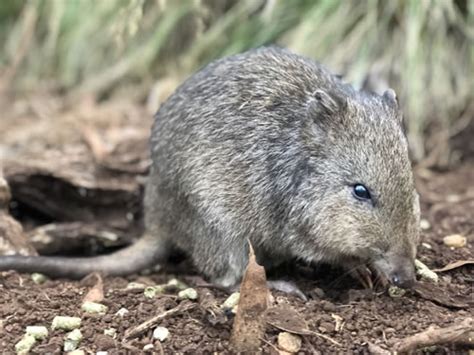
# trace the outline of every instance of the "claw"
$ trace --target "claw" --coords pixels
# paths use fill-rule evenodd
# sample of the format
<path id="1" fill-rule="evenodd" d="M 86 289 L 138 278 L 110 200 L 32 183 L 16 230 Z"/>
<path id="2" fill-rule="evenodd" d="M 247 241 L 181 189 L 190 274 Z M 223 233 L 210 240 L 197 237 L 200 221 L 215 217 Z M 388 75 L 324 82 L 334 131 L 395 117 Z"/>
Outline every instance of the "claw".
<path id="1" fill-rule="evenodd" d="M 376 286 L 380 286 L 382 289 L 386 289 L 389 285 L 389 282 L 387 278 L 381 273 L 374 268 L 371 268 L 372 273 L 374 276 L 375 284 L 376 288 L 380 288 Z"/>
<path id="2" fill-rule="evenodd" d="M 373 275 L 370 269 L 366 266 L 360 266 L 350 271 L 351 276 L 359 281 L 365 288 L 369 289 L 373 289 L 373 284 L 372 277 Z"/>
<path id="3" fill-rule="evenodd" d="M 306 296 L 293 282 L 281 280 L 275 280 L 273 281 L 267 281 L 268 287 L 271 289 L 277 290 L 288 294 L 294 295 L 298 297 L 304 301 L 308 300 Z"/>

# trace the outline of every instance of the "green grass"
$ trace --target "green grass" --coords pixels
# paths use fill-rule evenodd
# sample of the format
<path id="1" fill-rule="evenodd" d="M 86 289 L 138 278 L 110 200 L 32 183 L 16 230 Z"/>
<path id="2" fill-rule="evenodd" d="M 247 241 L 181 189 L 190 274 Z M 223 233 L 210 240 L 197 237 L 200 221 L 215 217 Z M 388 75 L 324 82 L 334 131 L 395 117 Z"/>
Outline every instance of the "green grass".
<path id="1" fill-rule="evenodd" d="M 91 92 L 99 97 L 108 97 L 125 85 L 145 86 L 164 76 L 177 73 L 184 76 L 215 58 L 266 44 L 277 43 L 318 60 L 335 71 L 342 73 L 356 86 L 361 87 L 369 74 L 378 81 L 396 89 L 405 112 L 409 138 L 415 158 L 422 159 L 432 152 L 427 140 L 433 131 L 442 130 L 446 132 L 443 144 L 449 148 L 449 137 L 459 118 L 469 110 L 473 110 L 474 92 L 474 0 L 266 0 L 5 0 L 0 3 L 0 80 L 16 93 L 44 90 L 54 90 L 74 95 Z M 446 149 L 436 162 L 442 164 L 450 161 L 450 150 Z"/>

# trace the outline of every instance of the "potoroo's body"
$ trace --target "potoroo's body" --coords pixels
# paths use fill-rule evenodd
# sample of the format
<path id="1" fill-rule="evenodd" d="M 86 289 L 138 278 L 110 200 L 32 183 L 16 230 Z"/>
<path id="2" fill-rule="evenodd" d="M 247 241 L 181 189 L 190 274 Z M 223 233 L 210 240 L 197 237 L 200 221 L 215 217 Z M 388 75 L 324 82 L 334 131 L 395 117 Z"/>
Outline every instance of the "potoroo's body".
<path id="1" fill-rule="evenodd" d="M 279 48 L 262 48 L 213 62 L 186 80 L 158 110 L 151 135 L 151 156 L 153 161 L 145 193 L 146 235 L 134 245 L 109 256 L 90 258 L 66 258 L 10 256 L 0 258 L 0 270 L 13 269 L 25 272 L 42 272 L 53 276 L 80 277 L 94 270 L 117 276 L 132 273 L 162 261 L 175 246 L 188 254 L 198 270 L 216 284 L 229 287 L 239 282 L 248 259 L 248 239 L 252 243 L 259 261 L 268 268 L 287 260 L 300 259 L 306 262 L 326 262 L 345 265 L 369 263 L 396 284 L 408 287 L 414 280 L 413 265 L 418 237 L 419 205 L 408 154 L 407 141 L 401 128 L 401 114 L 393 91 L 389 90 L 382 96 L 355 90 L 317 63 Z"/>

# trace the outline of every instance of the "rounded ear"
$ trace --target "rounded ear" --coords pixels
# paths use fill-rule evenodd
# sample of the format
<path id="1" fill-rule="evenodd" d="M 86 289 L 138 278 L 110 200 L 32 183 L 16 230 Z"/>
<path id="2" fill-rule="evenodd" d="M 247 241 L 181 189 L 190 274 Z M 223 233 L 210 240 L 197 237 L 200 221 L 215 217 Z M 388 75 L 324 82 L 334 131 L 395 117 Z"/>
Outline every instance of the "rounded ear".
<path id="1" fill-rule="evenodd" d="M 399 103 L 398 98 L 394 90 L 390 88 L 384 92 L 384 93 L 382 97 L 389 105 L 391 107 L 395 110 L 397 118 L 400 122 L 400 124 L 403 120 L 403 116 L 401 111 L 399 108 Z"/>
<path id="2" fill-rule="evenodd" d="M 331 117 L 335 114 L 341 111 L 346 104 L 345 99 L 339 96 L 335 93 L 331 93 L 321 90 L 316 90 L 311 96 L 308 106 L 308 112 L 311 117 L 315 120 L 320 120 L 324 117 Z"/>
<path id="3" fill-rule="evenodd" d="M 393 106 L 396 107 L 398 107 L 398 99 L 396 94 L 394 90 L 390 88 L 384 92 L 383 97 L 385 100 Z"/>

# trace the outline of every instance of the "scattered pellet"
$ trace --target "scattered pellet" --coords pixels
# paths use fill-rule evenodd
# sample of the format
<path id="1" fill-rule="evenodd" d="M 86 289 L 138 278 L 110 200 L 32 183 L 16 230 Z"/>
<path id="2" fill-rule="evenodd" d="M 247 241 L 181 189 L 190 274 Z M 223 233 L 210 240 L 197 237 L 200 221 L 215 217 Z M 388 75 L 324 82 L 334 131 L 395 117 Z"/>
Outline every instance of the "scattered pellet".
<path id="1" fill-rule="evenodd" d="M 184 282 L 177 280 L 179 279 L 174 278 L 169 280 L 166 286 L 170 287 L 174 287 L 178 289 L 179 290 L 184 290 L 188 288 L 188 287 Z"/>
<path id="2" fill-rule="evenodd" d="M 123 317 L 130 312 L 125 308 L 121 308 L 114 314 L 121 317 Z"/>
<path id="3" fill-rule="evenodd" d="M 135 282 L 131 282 L 127 284 L 126 289 L 145 289 L 147 286 L 144 284 Z"/>
<path id="4" fill-rule="evenodd" d="M 36 343 L 36 340 L 34 336 L 27 334 L 22 337 L 22 338 L 15 346 L 15 350 L 17 354 L 23 355 L 24 354 L 28 354 L 33 347 Z"/>
<path id="5" fill-rule="evenodd" d="M 74 330 L 67 334 L 65 338 L 64 344 L 64 348 L 63 346 L 64 351 L 71 351 L 76 350 L 83 337 L 81 331 L 78 329 L 74 329 Z"/>
<path id="6" fill-rule="evenodd" d="M 92 314 L 98 314 L 103 315 L 107 313 L 108 309 L 108 307 L 100 303 L 99 303 L 87 301 L 82 304 L 81 308 L 84 312 Z"/>
<path id="7" fill-rule="evenodd" d="M 149 286 L 144 289 L 144 293 L 145 297 L 149 298 L 153 298 L 157 296 L 155 295 L 162 294 L 164 291 L 164 287 L 161 285 L 156 285 L 154 286 Z"/>
<path id="8" fill-rule="evenodd" d="M 111 337 L 111 338 L 115 339 L 117 334 L 117 330 L 114 328 L 109 328 L 104 330 L 104 334 Z"/>
<path id="9" fill-rule="evenodd" d="M 45 339 L 48 335 L 48 329 L 44 326 L 27 326 L 26 329 L 26 334 L 33 336 L 36 340 L 40 340 Z"/>
<path id="10" fill-rule="evenodd" d="M 33 273 L 32 275 L 31 273 L 31 278 L 35 284 L 42 284 L 48 280 L 48 277 L 46 275 L 38 273 Z"/>
<path id="11" fill-rule="evenodd" d="M 81 318 L 77 317 L 61 316 L 56 316 L 53 320 L 52 324 L 52 328 L 53 330 L 57 329 L 68 330 L 68 331 L 73 330 L 80 327 L 81 323 Z"/>
<path id="12" fill-rule="evenodd" d="M 183 290 L 178 293 L 178 299 L 184 300 L 185 299 L 191 300 L 195 300 L 198 298 L 198 294 L 196 290 L 192 288 L 188 288 L 184 290 Z"/>
<path id="13" fill-rule="evenodd" d="M 238 304 L 240 297 L 240 293 L 238 292 L 234 292 L 226 299 L 222 305 L 222 308 L 227 310 L 231 310 L 232 309 Z"/>

